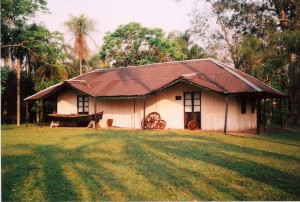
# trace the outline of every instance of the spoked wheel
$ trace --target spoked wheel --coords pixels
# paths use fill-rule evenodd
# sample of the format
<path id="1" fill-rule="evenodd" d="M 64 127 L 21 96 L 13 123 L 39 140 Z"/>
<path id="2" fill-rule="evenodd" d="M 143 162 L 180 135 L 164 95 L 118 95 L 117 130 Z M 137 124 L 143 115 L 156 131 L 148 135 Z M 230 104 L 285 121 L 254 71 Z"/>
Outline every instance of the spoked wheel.
<path id="1" fill-rule="evenodd" d="M 188 123 L 188 127 L 190 130 L 194 130 L 198 128 L 198 124 L 197 121 L 193 120 Z"/>
<path id="2" fill-rule="evenodd" d="M 161 119 L 160 115 L 158 114 L 160 113 L 154 112 L 150 113 L 146 118 L 146 125 L 148 129 L 154 129 L 156 128 L 158 124 Z"/>
<path id="3" fill-rule="evenodd" d="M 157 126 L 157 129 L 164 129 L 166 125 L 166 122 L 164 120 L 160 120 Z"/>
<path id="4" fill-rule="evenodd" d="M 144 119 L 142 119 L 141 123 L 141 127 L 142 129 L 147 129 L 147 122 L 144 126 Z M 145 127 L 146 128 L 144 128 L 144 127 Z"/>

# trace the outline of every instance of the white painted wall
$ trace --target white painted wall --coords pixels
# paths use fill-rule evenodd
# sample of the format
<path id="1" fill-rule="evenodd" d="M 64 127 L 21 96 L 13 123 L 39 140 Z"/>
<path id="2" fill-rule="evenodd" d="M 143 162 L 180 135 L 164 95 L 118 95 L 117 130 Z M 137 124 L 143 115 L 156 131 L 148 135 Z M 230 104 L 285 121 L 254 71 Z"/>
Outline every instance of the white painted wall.
<path id="1" fill-rule="evenodd" d="M 146 98 L 146 115 L 152 112 L 158 112 L 161 116 L 162 119 L 166 121 L 166 128 L 179 129 L 184 129 L 184 92 L 201 92 L 201 126 L 203 130 L 224 130 L 225 112 L 225 97 L 219 94 L 192 86 L 187 84 L 178 84 L 170 88 L 164 90 L 155 95 Z M 143 113 L 144 99 L 117 99 L 113 100 L 101 99 L 97 98 L 96 101 L 96 112 L 104 111 L 103 119 L 100 121 L 101 127 L 106 127 L 107 119 L 113 119 L 113 126 L 128 128 L 141 128 L 141 121 L 143 118 Z M 235 97 L 230 97 L 228 110 L 227 129 L 229 131 L 235 131 L 248 129 L 256 127 L 256 113 L 251 113 L 250 101 L 247 102 L 247 107 L 246 114 L 241 114 L 241 100 Z M 63 114 L 77 113 L 77 93 L 73 90 L 68 90 L 58 95 L 58 105 L 57 107 L 58 113 Z M 94 99 L 90 96 L 89 103 L 89 112 L 90 114 L 94 113 Z M 182 100 L 176 100 L 175 96 L 181 96 Z"/>
<path id="2" fill-rule="evenodd" d="M 225 97 L 219 94 L 213 92 L 207 91 L 201 91 L 201 102 L 202 106 L 201 107 L 202 111 L 201 116 L 201 125 L 203 130 L 223 130 L 225 121 Z M 249 129 L 256 128 L 256 112 L 251 114 L 251 103 L 248 99 L 246 106 L 246 114 L 241 114 L 241 100 L 237 97 L 229 97 L 228 107 L 227 128 L 228 131 L 236 131 Z"/>
<path id="3" fill-rule="evenodd" d="M 57 113 L 60 114 L 68 114 L 73 113 L 77 114 L 77 95 L 75 90 L 69 89 L 70 90 L 66 90 L 60 93 L 59 93 L 57 101 Z"/>
<path id="4" fill-rule="evenodd" d="M 113 119 L 113 126 L 121 127 L 136 128 L 141 128 L 141 121 L 143 118 L 143 113 L 144 99 L 140 99 L 106 100 L 101 100 L 97 99 L 97 111 L 104 111 L 103 118 L 101 122 L 101 127 L 105 127 L 108 119 Z M 184 125 L 183 120 L 183 99 L 178 101 L 174 98 L 178 95 L 183 96 L 182 86 L 178 85 L 176 86 L 165 90 L 161 92 L 156 95 L 152 96 L 146 98 L 146 115 L 152 112 L 158 112 L 163 120 L 167 122 L 166 128 L 183 129 Z"/>

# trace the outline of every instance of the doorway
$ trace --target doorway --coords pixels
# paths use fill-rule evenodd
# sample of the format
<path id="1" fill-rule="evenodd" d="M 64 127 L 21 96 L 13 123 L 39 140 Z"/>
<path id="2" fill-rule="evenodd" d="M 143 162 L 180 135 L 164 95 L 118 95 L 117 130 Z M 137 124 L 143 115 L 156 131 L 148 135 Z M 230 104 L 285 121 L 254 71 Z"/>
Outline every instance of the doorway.
<path id="1" fill-rule="evenodd" d="M 194 129 L 201 129 L 201 93 L 199 92 L 185 92 L 184 95 L 184 126 L 185 128 Z M 193 124 L 191 121 L 194 121 Z M 189 124 L 190 122 L 190 126 Z"/>

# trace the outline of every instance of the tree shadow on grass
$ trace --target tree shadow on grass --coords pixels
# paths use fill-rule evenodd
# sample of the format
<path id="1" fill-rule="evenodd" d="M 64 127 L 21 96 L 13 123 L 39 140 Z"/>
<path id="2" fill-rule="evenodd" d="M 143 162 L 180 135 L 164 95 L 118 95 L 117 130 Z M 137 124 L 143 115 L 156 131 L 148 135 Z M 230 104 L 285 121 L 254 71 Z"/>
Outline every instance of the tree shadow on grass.
<path id="1" fill-rule="evenodd" d="M 247 153 L 251 155 L 263 157 L 271 157 L 275 160 L 278 159 L 289 160 L 299 162 L 298 158 L 288 156 L 254 149 L 245 147 L 240 148 L 240 147 L 233 144 L 225 143 L 214 138 L 198 137 L 207 141 L 203 143 L 199 142 L 190 143 L 190 141 L 186 142 L 181 138 L 181 140 L 177 142 L 176 141 L 168 142 L 165 141 L 161 142 L 156 140 L 149 140 L 153 137 L 147 137 L 149 141 L 145 141 L 146 144 L 170 156 L 176 156 L 181 158 L 204 162 L 225 168 L 240 174 L 241 175 L 279 189 L 295 197 L 294 199 L 300 199 L 300 177 L 296 175 L 285 172 L 265 165 L 242 158 L 223 153 L 223 151 L 238 152 Z M 184 136 L 187 138 L 191 138 L 191 136 Z M 174 134 L 170 134 L 170 136 L 174 136 Z M 169 137 L 165 134 L 165 138 Z M 279 200 L 275 198 L 272 200 Z M 208 146 L 205 149 L 204 146 Z"/>
<path id="2" fill-rule="evenodd" d="M 193 139 L 196 141 L 193 143 L 197 144 L 197 140 L 199 144 L 207 146 L 213 146 L 217 148 L 219 148 L 223 150 L 236 152 L 249 154 L 254 155 L 260 157 L 265 156 L 263 157 L 273 158 L 276 160 L 284 160 L 295 161 L 299 162 L 300 158 L 283 154 L 276 153 L 269 151 L 258 149 L 251 148 L 244 145 L 239 146 L 239 145 L 229 143 L 219 140 L 216 138 L 206 136 L 188 135 L 182 135 L 176 133 L 172 133 L 168 134 L 160 135 L 149 136 L 148 139 L 155 138 L 153 139 L 160 138 L 174 138 L 178 137 L 188 139 Z M 258 141 L 262 141 L 259 138 Z M 267 140 L 262 140 L 265 141 L 269 141 Z M 237 137 L 240 138 L 242 137 Z M 257 140 L 256 138 L 255 141 Z M 275 142 L 278 143 L 280 142 Z M 286 143 L 281 143 L 284 144 Z M 290 145 L 293 146 L 295 145 Z"/>
<path id="3" fill-rule="evenodd" d="M 133 161 L 134 168 L 148 179 L 150 183 L 158 189 L 163 191 L 166 197 L 169 195 L 170 198 L 163 198 L 159 200 L 223 200 L 218 196 L 214 196 L 214 192 L 220 191 L 227 194 L 229 199 L 241 199 L 245 198 L 241 192 L 231 189 L 220 184 L 216 183 L 212 180 L 201 174 L 201 171 L 197 172 L 187 168 L 183 168 L 175 164 L 171 161 L 158 155 L 153 151 L 151 152 L 145 149 L 145 145 L 138 144 L 132 143 L 128 143 L 126 147 L 126 153 L 130 156 L 134 156 Z M 157 151 L 167 154 L 166 148 L 162 145 L 158 146 L 153 146 L 151 142 L 147 142 L 146 145 Z M 201 185 L 202 184 L 212 192 L 201 189 Z M 196 182 L 200 184 L 200 185 L 192 184 Z M 175 155 L 172 151 L 170 155 Z M 181 193 L 185 193 L 187 195 L 182 195 Z"/>
<path id="4" fill-rule="evenodd" d="M 34 148 L 35 154 L 39 154 L 40 158 L 42 158 L 44 163 L 43 168 L 43 170 L 44 176 L 42 180 L 45 185 L 45 193 L 47 197 L 47 199 L 53 201 L 64 200 L 68 201 L 73 200 L 79 200 L 79 199 L 75 191 L 75 188 L 70 180 L 64 175 L 62 166 L 60 162 L 61 161 L 56 158 L 57 153 L 64 152 L 60 148 L 53 146 L 38 146 Z"/>
<path id="5" fill-rule="evenodd" d="M 5 201 L 31 200 L 40 201 L 48 200 L 53 201 L 76 201 L 85 200 L 89 201 L 106 200 L 111 200 L 110 196 L 106 194 L 103 187 L 104 185 L 110 189 L 118 190 L 123 193 L 128 194 L 124 197 L 131 197 L 127 188 L 115 178 L 114 173 L 108 170 L 100 164 L 84 156 L 84 151 L 89 145 L 83 146 L 79 148 L 71 149 L 65 149 L 60 147 L 49 145 L 40 146 L 32 145 L 14 145 L 10 149 L 22 147 L 32 154 L 8 155 L 2 155 L 2 200 Z M 40 195 L 34 196 L 31 192 L 36 189 L 40 189 Z M 39 171 L 43 174 L 40 178 L 28 179 L 32 176 L 38 175 Z M 29 193 L 25 193 L 25 185 L 30 183 Z M 101 159 L 105 162 L 110 161 L 109 159 Z M 103 153 L 108 151 L 99 151 Z M 27 182 L 29 180 L 34 182 Z"/>
<path id="6" fill-rule="evenodd" d="M 1 158 L 2 176 L 2 201 L 6 201 L 21 200 L 20 198 L 18 199 L 16 195 L 18 194 L 17 192 L 21 190 L 21 187 L 19 187 L 19 182 L 23 182 L 27 175 L 28 175 L 29 171 L 36 169 L 36 166 L 31 162 L 35 159 L 30 155 L 8 156 L 3 156 L 2 154 Z"/>
<path id="7" fill-rule="evenodd" d="M 237 145 L 224 142 L 216 137 L 212 137 L 193 135 L 182 135 L 172 132 L 168 134 L 165 133 L 157 135 L 153 134 L 145 136 L 134 136 L 134 135 L 123 137 L 126 141 L 125 152 L 131 160 L 133 168 L 146 177 L 157 189 L 161 189 L 167 191 L 164 187 L 166 183 L 175 186 L 175 190 L 188 192 L 189 197 L 193 197 L 200 200 L 213 200 L 212 196 L 199 190 L 188 180 L 183 177 L 185 173 L 194 176 L 198 175 L 203 182 L 225 194 L 230 196 L 229 199 L 241 200 L 254 199 L 248 197 L 241 191 L 232 189 L 218 183 L 218 181 L 199 174 L 202 171 L 196 172 L 181 168 L 170 161 L 146 150 L 143 145 L 145 145 L 163 154 L 177 158 L 202 162 L 221 167 L 227 170 L 235 172 L 242 176 L 261 183 L 262 187 L 265 184 L 284 192 L 288 195 L 275 198 L 278 196 L 269 196 L 263 199 L 274 200 L 299 199 L 300 179 L 298 175 L 289 173 L 257 162 L 236 156 L 233 153 L 238 153 L 250 155 L 254 157 L 270 158 L 274 158 L 274 161 L 279 160 L 290 162 L 294 161 L 299 162 L 299 158 L 243 146 L 241 147 Z M 98 136 L 89 134 L 88 138 L 102 139 Z M 188 198 L 189 201 L 194 198 Z M 177 198 L 171 198 L 177 200 Z"/>
<path id="8" fill-rule="evenodd" d="M 29 197 L 32 200 L 49 200 L 53 201 L 62 200 L 78 200 L 74 188 L 70 181 L 63 175 L 62 169 L 60 163 L 55 158 L 53 153 L 48 151 L 50 146 L 45 147 L 25 145 L 16 145 L 15 148 L 19 149 L 21 146 L 24 150 L 26 148 L 32 154 L 21 155 L 23 154 L 15 155 L 2 155 L 2 169 L 6 171 L 2 173 L 2 199 L 5 201 L 28 200 Z M 41 191 L 39 196 L 34 196 L 30 191 L 37 189 Z M 39 172 L 43 172 L 39 179 L 32 179 L 30 176 L 37 176 Z M 30 186 L 29 192 L 25 194 L 26 186 Z M 33 153 L 34 150 L 40 153 Z M 28 197 L 27 199 L 22 197 Z"/>
<path id="9" fill-rule="evenodd" d="M 245 200 L 254 199 L 248 197 L 243 190 L 236 190 L 222 184 L 219 179 L 210 178 L 200 170 L 190 169 L 174 162 L 174 159 L 181 159 L 185 162 L 191 161 L 218 166 L 246 177 L 281 190 L 291 195 L 291 199 L 299 199 L 299 176 L 292 174 L 246 159 L 233 155 L 237 153 L 251 154 L 252 156 L 273 158 L 277 160 L 299 161 L 298 158 L 247 147 L 242 147 L 222 141 L 217 138 L 211 138 L 206 136 L 188 135 L 182 135 L 175 133 L 157 135 L 153 134 L 145 135 L 138 133 L 118 131 L 106 133 L 88 133 L 76 136 L 72 136 L 70 141 L 74 138 L 83 137 L 91 139 L 87 144 L 81 143 L 76 147 L 70 149 L 54 145 L 14 145 L 3 149 L 8 150 L 17 150 L 16 154 L 8 154 L 2 155 L 2 199 L 6 201 L 27 200 L 49 200 L 53 201 L 78 200 L 88 201 L 107 200 L 116 200 L 111 194 L 120 193 L 120 200 L 203 200 L 224 200 L 224 199 L 212 196 L 214 192 L 222 192 L 225 199 L 238 200 Z M 163 192 L 159 195 L 155 193 L 151 196 L 144 192 L 138 193 L 122 181 L 110 165 L 118 169 L 124 166 L 134 170 L 136 174 L 127 178 L 137 178 L 132 181 L 137 181 L 140 174 L 157 190 Z M 34 176 L 35 173 L 43 173 L 40 177 L 34 178 L 29 190 L 41 189 L 42 195 L 25 199 L 24 187 L 28 180 L 28 176 Z M 103 149 L 98 146 L 105 145 L 109 141 L 116 141 L 121 142 L 123 158 L 110 158 L 117 154 L 109 150 L 110 147 Z M 209 190 L 201 190 L 201 185 L 195 183 L 199 179 Z M 287 200 L 283 198 L 265 198 L 269 200 Z M 21 153 L 23 149 L 27 153 Z"/>
<path id="10" fill-rule="evenodd" d="M 268 133 L 265 135 L 268 141 L 270 141 L 276 143 L 289 145 L 294 146 L 300 146 L 300 128 L 292 128 L 290 129 L 281 129 L 281 130 L 270 133 Z"/>
<path id="11" fill-rule="evenodd" d="M 1 130 L 4 130 L 2 131 L 7 130 L 12 130 L 16 128 L 16 126 L 14 125 L 2 125 Z"/>

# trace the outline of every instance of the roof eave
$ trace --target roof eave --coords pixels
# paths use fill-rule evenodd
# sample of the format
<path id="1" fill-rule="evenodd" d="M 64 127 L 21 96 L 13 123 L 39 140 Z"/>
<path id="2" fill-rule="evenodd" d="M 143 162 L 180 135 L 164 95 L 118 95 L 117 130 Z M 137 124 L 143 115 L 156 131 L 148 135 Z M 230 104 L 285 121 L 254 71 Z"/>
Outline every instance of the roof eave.
<path id="1" fill-rule="evenodd" d="M 56 84 L 45 89 L 30 96 L 24 99 L 24 101 L 35 100 L 42 100 L 51 95 L 63 86 L 64 82 L 59 82 L 61 83 Z M 32 99 L 32 97 L 34 97 L 38 95 L 39 94 L 41 94 L 47 90 L 49 90 L 49 88 L 54 88 L 53 90 L 43 96 L 40 96 L 42 97 L 36 99 Z M 57 88 L 54 87 L 57 86 Z"/>

